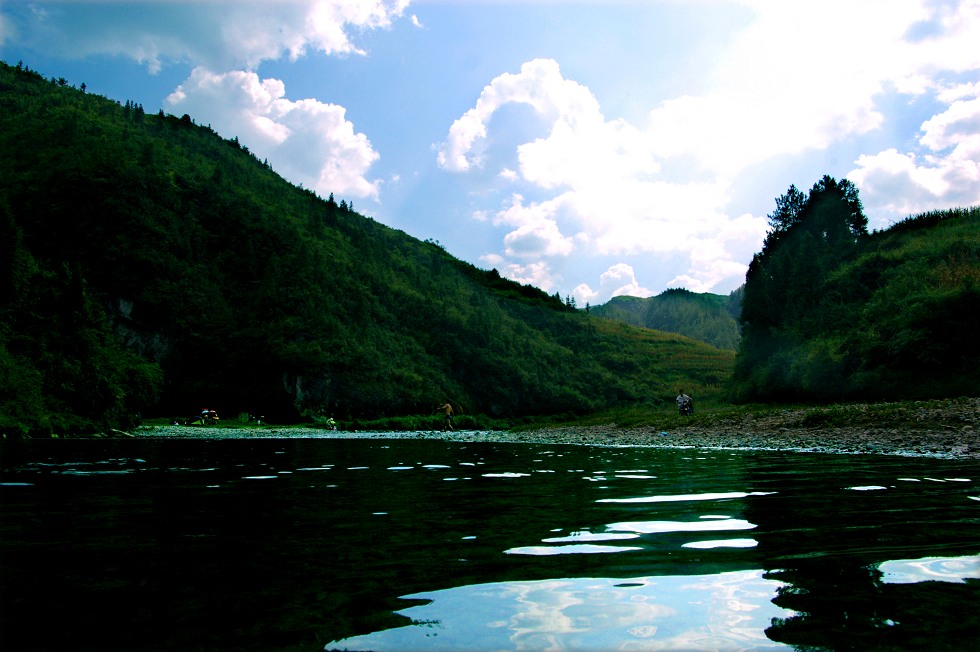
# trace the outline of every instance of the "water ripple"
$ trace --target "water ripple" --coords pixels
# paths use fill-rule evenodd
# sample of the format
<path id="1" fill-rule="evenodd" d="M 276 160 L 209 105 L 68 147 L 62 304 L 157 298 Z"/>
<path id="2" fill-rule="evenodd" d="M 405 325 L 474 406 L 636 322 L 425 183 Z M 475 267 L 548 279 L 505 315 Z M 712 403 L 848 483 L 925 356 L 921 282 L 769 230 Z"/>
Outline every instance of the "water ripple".
<path id="1" fill-rule="evenodd" d="M 612 546 L 589 544 L 572 544 L 563 546 L 528 546 L 512 548 L 504 551 L 505 554 L 541 556 L 546 556 L 570 554 L 594 554 L 613 553 L 642 550 L 640 547 L 620 546 Z"/>
<path id="2" fill-rule="evenodd" d="M 673 532 L 732 531 L 754 529 L 757 525 L 741 519 L 726 519 L 724 520 L 703 520 L 695 522 L 677 521 L 639 521 L 614 523 L 607 526 L 610 531 L 619 531 L 636 532 L 642 534 L 649 534 Z"/>
<path id="3" fill-rule="evenodd" d="M 742 498 L 752 496 L 761 496 L 774 494 L 776 492 L 726 492 L 722 493 L 705 493 L 678 495 L 661 495 L 629 498 L 607 499 L 600 499 L 595 502 L 602 503 L 624 503 L 628 504 L 694 501 L 719 500 Z"/>

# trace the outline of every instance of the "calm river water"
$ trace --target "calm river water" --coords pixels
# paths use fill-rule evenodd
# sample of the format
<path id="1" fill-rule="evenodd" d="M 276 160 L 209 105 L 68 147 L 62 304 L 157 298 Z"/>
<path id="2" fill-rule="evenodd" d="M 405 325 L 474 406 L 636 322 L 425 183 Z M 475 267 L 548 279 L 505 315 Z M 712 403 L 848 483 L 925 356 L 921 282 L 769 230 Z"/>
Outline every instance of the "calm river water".
<path id="1" fill-rule="evenodd" d="M 980 470 L 978 462 L 878 456 L 357 439 L 0 441 L 0 649 L 5 650 L 714 650 L 811 649 L 845 650 L 971 649 L 980 635 Z"/>

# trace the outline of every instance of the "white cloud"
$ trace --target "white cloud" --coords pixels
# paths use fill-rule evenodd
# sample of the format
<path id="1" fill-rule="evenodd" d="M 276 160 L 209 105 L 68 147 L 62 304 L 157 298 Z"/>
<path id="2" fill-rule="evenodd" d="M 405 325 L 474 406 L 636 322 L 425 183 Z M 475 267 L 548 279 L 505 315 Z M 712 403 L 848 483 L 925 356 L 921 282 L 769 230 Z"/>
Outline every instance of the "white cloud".
<path id="1" fill-rule="evenodd" d="M 561 207 L 559 202 L 549 202 L 538 204 L 524 205 L 522 196 L 516 194 L 512 199 L 512 206 L 497 213 L 492 220 L 494 225 L 507 225 L 513 229 L 504 236 L 506 255 L 520 258 L 565 255 L 570 254 L 575 249 L 573 239 L 563 236 L 554 215 Z"/>
<path id="2" fill-rule="evenodd" d="M 497 254 L 485 254 L 478 259 L 489 267 L 492 268 L 497 268 L 505 263 L 503 257 Z"/>
<path id="3" fill-rule="evenodd" d="M 550 200 L 525 204 L 522 196 L 514 195 L 511 206 L 493 215 L 493 225 L 511 228 L 504 237 L 502 255 L 484 256 L 483 261 L 502 268 L 507 259 L 535 260 L 563 257 L 598 257 L 628 255 L 687 255 L 690 261 L 688 273 L 669 279 L 668 287 L 685 287 L 694 291 L 709 292 L 722 283 L 733 287 L 742 283 L 748 262 L 759 248 L 768 228 L 767 219 L 746 214 L 732 219 L 714 208 L 724 200 L 725 188 L 704 184 L 675 185 L 660 183 L 630 194 L 614 187 L 608 189 L 611 197 L 624 196 L 626 200 L 611 199 L 604 208 L 610 213 L 602 219 L 591 220 L 575 212 L 594 200 L 599 207 L 603 196 L 584 199 L 571 191 Z M 650 296 L 655 293 L 636 280 L 634 268 L 621 262 L 604 273 L 596 290 L 582 283 L 572 293 L 578 303 L 604 301 L 616 295 Z M 569 236 L 562 234 L 560 225 L 582 225 L 583 230 Z M 561 280 L 549 275 L 549 288 Z M 647 210 L 648 202 L 660 208 L 654 211 Z M 514 277 L 527 278 L 522 272 Z"/>
<path id="4" fill-rule="evenodd" d="M 156 2 L 134 4 L 103 2 L 29 4 L 29 10 L 11 12 L 19 28 L 14 36 L 30 45 L 67 57 L 80 58 L 96 54 L 122 56 L 144 64 L 155 73 L 167 62 L 187 62 L 195 66 L 191 76 L 166 99 L 171 111 L 190 114 L 198 123 L 210 124 L 225 137 L 236 137 L 260 158 L 267 158 L 276 170 L 291 181 L 314 189 L 324 195 L 332 192 L 348 196 L 378 198 L 379 182 L 366 179 L 368 168 L 379 157 L 364 134 L 356 132 L 343 107 L 310 99 L 289 101 L 283 83 L 274 79 L 259 80 L 252 70 L 263 60 L 296 59 L 311 51 L 332 54 L 363 53 L 350 38 L 350 31 L 386 28 L 406 9 L 410 0 L 291 0 L 280 2 L 238 0 L 210 2 Z"/>
<path id="5" fill-rule="evenodd" d="M 703 0 L 703 9 L 735 4 L 752 14 L 704 51 L 684 52 L 697 83 L 658 86 L 659 72 L 632 81 L 662 94 L 636 91 L 628 120 L 608 118 L 590 87 L 564 76 L 557 60 L 538 58 L 490 79 L 470 109 L 461 113 L 437 148 L 438 163 L 445 171 L 474 174 L 482 197 L 514 197 L 506 204 L 471 205 L 472 216 L 501 230 L 497 250 L 487 256 L 504 275 L 547 288 L 583 281 L 560 278 L 554 271 L 594 274 L 612 261 L 630 260 L 632 280 L 620 266 L 603 282 L 580 283 L 572 295 L 604 300 L 620 289 L 666 284 L 701 291 L 738 285 L 766 230 L 756 205 L 733 205 L 749 194 L 747 178 L 779 177 L 778 187 L 808 180 L 782 178 L 810 153 L 828 149 L 825 161 L 850 147 L 841 160 L 856 160 L 849 178 L 857 183 L 872 224 L 926 210 L 980 202 L 980 0 L 729 0 Z M 313 52 L 335 55 L 363 54 L 357 36 L 364 30 L 386 29 L 405 13 L 410 0 L 317 0 L 183 2 L 18 2 L 0 4 L 0 42 L 67 58 L 105 55 L 139 61 L 154 72 L 173 62 L 190 63 L 196 70 L 168 99 L 169 111 L 188 114 L 246 145 L 290 180 L 321 192 L 377 199 L 382 184 L 368 175 L 378 152 L 347 118 L 345 108 L 314 99 L 290 100 L 283 82 L 254 74 L 260 61 L 300 58 Z M 916 108 L 938 106 L 933 115 L 916 116 L 917 133 L 898 133 L 908 121 L 905 98 Z M 616 76 L 622 66 L 598 59 L 589 74 Z M 662 260 L 682 260 L 684 265 L 651 282 Z M 434 40 L 442 37 L 411 14 L 404 20 Z M 875 140 L 874 149 L 861 153 L 855 144 Z"/>
<path id="6" fill-rule="evenodd" d="M 555 287 L 555 280 L 549 265 L 545 260 L 524 265 L 510 263 L 502 266 L 498 270 L 502 277 L 512 280 L 519 283 L 532 285 L 541 289 L 547 292 Z"/>
<path id="7" fill-rule="evenodd" d="M 887 221 L 930 210 L 980 204 L 980 84 L 970 83 L 940 90 L 936 99 L 948 101 L 948 108 L 922 123 L 916 151 L 902 152 L 892 147 L 876 154 L 860 156 L 856 162 L 857 167 L 847 176 L 859 186 L 865 207 L 879 216 L 877 227 L 886 226 Z"/>
<path id="8" fill-rule="evenodd" d="M 884 213 L 905 216 L 917 212 L 920 207 L 933 204 L 942 194 L 946 186 L 942 169 L 918 165 L 915 154 L 904 154 L 892 148 L 876 154 L 860 156 L 856 163 L 858 167 L 847 175 L 859 188 L 866 210 L 877 214 Z"/>
<path id="9" fill-rule="evenodd" d="M 917 0 L 880 0 L 857 3 L 841 0 L 823 3 L 812 11 L 801 11 L 799 5 L 775 0 L 746 0 L 757 12 L 756 22 L 740 36 L 726 64 L 720 66 L 714 88 L 702 97 L 669 100 L 651 114 L 657 149 L 665 156 L 693 155 L 705 168 L 732 178 L 746 167 L 783 155 L 827 148 L 851 137 L 877 129 L 885 121 L 876 99 L 888 89 L 909 95 L 937 94 L 937 99 L 951 103 L 948 109 L 922 125 L 921 151 L 901 153 L 894 149 L 860 157 L 850 177 L 859 185 L 867 209 L 880 209 L 891 215 L 935 208 L 943 201 L 977 202 L 978 124 L 976 82 L 946 88 L 940 80 L 947 75 L 977 74 L 980 64 L 980 1 L 924 2 Z"/>
<path id="10" fill-rule="evenodd" d="M 131 5 L 116 2 L 48 3 L 42 9 L 18 13 L 22 26 L 18 33 L 24 41 L 67 57 L 83 57 L 95 54 L 121 55 L 144 64 L 155 73 L 167 62 L 178 61 L 219 70 L 244 67 L 250 70 L 264 60 L 274 60 L 286 56 L 294 60 L 311 50 L 329 54 L 361 53 L 348 34 L 349 29 L 374 29 L 388 27 L 408 6 L 410 0 L 291 0 L 283 2 L 269 2 L 256 0 L 218 2 L 184 2 L 178 3 L 154 2 Z"/>
<path id="11" fill-rule="evenodd" d="M 629 264 L 619 263 L 611 267 L 600 276 L 600 287 L 603 294 L 611 297 L 623 295 L 645 297 L 653 294 L 650 290 L 641 287 L 636 278 L 634 270 Z"/>
<path id="12" fill-rule="evenodd" d="M 581 123 L 591 121 L 598 115 L 598 104 L 588 89 L 574 82 L 563 79 L 554 60 L 538 59 L 523 64 L 518 74 L 504 73 L 496 78 L 484 88 L 474 107 L 454 122 L 449 131 L 449 139 L 438 148 L 438 163 L 445 168 L 454 171 L 465 171 L 484 164 L 480 154 L 480 146 L 487 137 L 487 126 L 494 113 L 506 104 L 527 104 L 553 123 L 562 122 Z"/>
<path id="13" fill-rule="evenodd" d="M 656 293 L 644 287 L 637 281 L 634 268 L 630 265 L 625 263 L 618 263 L 613 265 L 599 276 L 599 290 L 593 290 L 588 284 L 583 283 L 575 287 L 571 293 L 579 307 L 584 307 L 587 303 L 604 302 L 616 296 L 624 296 L 649 297 Z"/>
<path id="14" fill-rule="evenodd" d="M 971 83 L 959 84 L 940 89 L 937 94 L 937 99 L 942 102 L 950 104 L 958 100 L 980 97 L 980 82 L 973 82 Z"/>
<path id="15" fill-rule="evenodd" d="M 673 183 L 664 181 L 645 182 L 626 179 L 603 186 L 581 190 L 575 206 L 593 217 L 589 221 L 583 216 L 580 220 L 589 222 L 595 230 L 592 234 L 596 252 L 600 254 L 628 254 L 646 252 L 664 252 L 687 251 L 696 242 L 704 238 L 712 238 L 723 228 L 728 219 L 722 208 L 728 201 L 729 187 L 726 181 Z"/>
<path id="16" fill-rule="evenodd" d="M 236 137 L 261 159 L 267 158 L 273 168 L 295 183 L 300 183 L 324 196 L 332 192 L 340 196 L 377 197 L 380 182 L 368 180 L 366 176 L 371 165 L 379 157 L 364 134 L 355 132 L 353 124 L 345 118 L 345 108 L 311 99 L 292 101 L 285 98 L 285 88 L 281 81 L 274 79 L 260 80 L 256 73 L 241 71 L 214 73 L 198 67 L 185 82 L 166 99 L 172 112 L 192 114 L 198 122 L 206 123 L 227 138 Z"/>
<path id="17" fill-rule="evenodd" d="M 533 108 L 549 125 L 550 131 L 547 137 L 518 146 L 521 178 L 542 188 L 573 187 L 585 182 L 593 183 L 627 174 L 633 176 L 659 172 L 659 165 L 643 141 L 643 135 L 624 121 L 607 122 L 601 114 L 597 100 L 587 88 L 562 76 L 557 62 L 549 59 L 537 59 L 522 64 L 519 74 L 503 73 L 484 88 L 474 107 L 454 122 L 450 128 L 448 139 L 438 148 L 438 163 L 447 170 L 460 172 L 483 166 L 482 147 L 488 136 L 488 125 L 495 112 L 509 104 L 526 104 Z M 513 177 L 514 170 L 504 169 L 501 173 Z"/>
<path id="18" fill-rule="evenodd" d="M 721 209 L 728 200 L 728 182 L 724 180 L 673 183 L 655 179 L 662 169 L 648 135 L 621 120 L 606 121 L 595 98 L 586 87 L 562 77 L 556 61 L 536 60 L 525 63 L 518 74 L 503 73 L 484 88 L 475 106 L 452 124 L 447 140 L 439 148 L 438 163 L 448 171 L 463 172 L 496 163 L 485 159 L 490 123 L 496 111 L 509 104 L 530 105 L 547 124 L 547 136 L 517 146 L 519 171 L 503 166 L 498 176 L 501 180 L 525 184 L 552 196 L 528 203 L 517 193 L 509 206 L 493 215 L 493 225 L 509 228 L 502 241 L 505 257 L 525 259 L 575 255 L 589 256 L 705 250 L 709 244 L 727 243 L 717 235 L 725 231 L 727 218 Z M 646 291 L 634 279 L 620 284 L 601 283 L 598 292 L 604 300 L 617 293 Z M 744 275 L 745 264 L 702 267 L 714 283 L 722 280 L 718 270 L 726 270 L 729 275 Z M 765 221 L 760 218 L 756 244 L 762 243 Z M 480 212 L 477 219 L 485 219 L 485 212 Z M 721 252 L 724 261 L 731 255 Z"/>
<path id="19" fill-rule="evenodd" d="M 509 256 L 526 258 L 532 256 L 537 257 L 544 256 L 567 255 L 573 251 L 573 244 L 561 234 L 556 223 L 552 220 L 541 220 L 536 222 L 523 225 L 507 234 L 504 239 L 505 251 Z"/>
<path id="20" fill-rule="evenodd" d="M 649 111 L 646 125 L 606 119 L 594 94 L 586 87 L 563 76 L 556 61 L 541 58 L 524 64 L 518 73 L 502 73 L 484 88 L 474 106 L 453 123 L 438 150 L 438 163 L 448 171 L 460 173 L 499 166 L 498 180 L 536 199 L 515 201 L 492 217 L 494 225 L 506 229 L 500 254 L 505 258 L 592 257 L 625 255 L 688 256 L 689 268 L 666 283 L 699 291 L 739 284 L 766 231 L 766 219 L 731 206 L 731 197 L 746 170 L 852 142 L 855 137 L 877 131 L 895 118 L 881 98 L 886 94 L 931 95 L 949 107 L 923 123 L 918 151 L 902 153 L 895 149 L 861 157 L 851 179 L 858 183 L 866 206 L 892 210 L 934 207 L 936 201 L 977 203 L 980 153 L 980 82 L 973 80 L 952 87 L 942 78 L 959 79 L 980 71 L 980 0 L 942 2 L 927 0 L 830 0 L 816 4 L 777 0 L 741 0 L 755 14 L 751 23 L 734 37 L 717 66 L 705 73 L 702 92 L 665 99 Z M 515 145 L 517 170 L 509 160 L 492 161 L 494 140 L 507 141 L 506 125 L 491 119 L 509 103 L 529 106 L 545 125 L 546 134 Z M 607 299 L 622 288 L 639 287 L 635 279 L 591 289 L 585 282 L 576 287 L 576 298 Z"/>
<path id="21" fill-rule="evenodd" d="M 596 300 L 599 296 L 599 293 L 595 291 L 586 283 L 581 283 L 572 290 L 571 295 L 575 300 L 578 307 L 584 308 L 588 305 L 593 304 L 597 304 Z"/>
<path id="22" fill-rule="evenodd" d="M 980 136 L 980 95 L 968 100 L 960 99 L 953 102 L 947 110 L 931 118 L 922 125 L 922 135 L 920 142 L 931 150 L 938 151 L 953 148 L 952 156 L 959 158 L 968 158 L 979 153 L 978 140 Z"/>
<path id="23" fill-rule="evenodd" d="M 744 214 L 736 218 L 726 220 L 718 224 L 718 230 L 712 236 L 700 238 L 692 243 L 689 254 L 691 263 L 688 274 L 679 275 L 667 282 L 667 287 L 682 287 L 695 292 L 711 292 L 716 285 L 734 278 L 744 278 L 747 267 L 744 261 L 749 261 L 754 253 L 759 250 L 759 244 L 764 238 L 768 228 L 768 220 L 748 214 Z"/>
<path id="24" fill-rule="evenodd" d="M 651 112 L 651 129 L 657 152 L 668 157 L 692 155 L 705 169 L 731 178 L 747 167 L 777 156 L 827 148 L 842 139 L 878 128 L 884 119 L 874 100 L 886 86 L 903 85 L 911 87 L 911 78 L 921 81 L 921 73 L 940 63 L 936 56 L 949 50 L 940 47 L 923 58 L 923 48 L 910 45 L 904 36 L 910 25 L 926 16 L 919 0 L 833 0 L 810 7 L 777 0 L 746 0 L 757 13 L 754 22 L 737 37 L 732 48 L 710 78 L 710 89 L 703 95 L 669 99 Z"/>

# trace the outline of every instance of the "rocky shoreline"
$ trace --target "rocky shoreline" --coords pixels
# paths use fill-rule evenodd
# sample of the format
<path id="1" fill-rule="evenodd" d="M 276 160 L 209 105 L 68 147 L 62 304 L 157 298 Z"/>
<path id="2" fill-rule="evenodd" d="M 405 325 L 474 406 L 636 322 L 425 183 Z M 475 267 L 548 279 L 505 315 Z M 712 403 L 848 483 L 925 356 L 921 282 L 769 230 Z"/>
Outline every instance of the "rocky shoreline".
<path id="1" fill-rule="evenodd" d="M 980 460 L 980 437 L 973 425 L 980 414 L 980 399 L 971 399 L 931 412 L 919 411 L 896 419 L 887 424 L 864 422 L 855 414 L 854 423 L 846 426 L 808 426 L 805 411 L 785 411 L 759 418 L 750 416 L 735 420 L 691 424 L 667 430 L 650 427 L 622 427 L 615 424 L 559 427 L 511 431 L 468 431 L 362 432 L 336 431 L 306 427 L 216 428 L 193 426 L 163 426 L 141 427 L 132 434 L 137 437 L 222 439 L 231 438 L 296 438 L 429 439 L 450 441 L 658 447 L 663 448 L 692 448 L 775 450 L 806 452 L 878 454 Z"/>

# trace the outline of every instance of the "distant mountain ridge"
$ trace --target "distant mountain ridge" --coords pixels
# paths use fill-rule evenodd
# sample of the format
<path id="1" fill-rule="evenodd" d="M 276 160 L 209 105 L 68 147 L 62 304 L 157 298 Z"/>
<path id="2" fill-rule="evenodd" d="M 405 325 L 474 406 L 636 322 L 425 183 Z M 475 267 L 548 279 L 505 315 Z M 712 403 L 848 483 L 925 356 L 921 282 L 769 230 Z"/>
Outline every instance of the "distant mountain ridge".
<path id="1" fill-rule="evenodd" d="M 590 308 L 593 314 L 639 327 L 680 334 L 722 349 L 737 351 L 740 338 L 738 320 L 741 308 L 742 288 L 726 296 L 706 293 L 696 293 L 683 289 L 669 289 L 657 296 L 645 298 L 626 296 L 615 297 L 605 304 Z"/>

